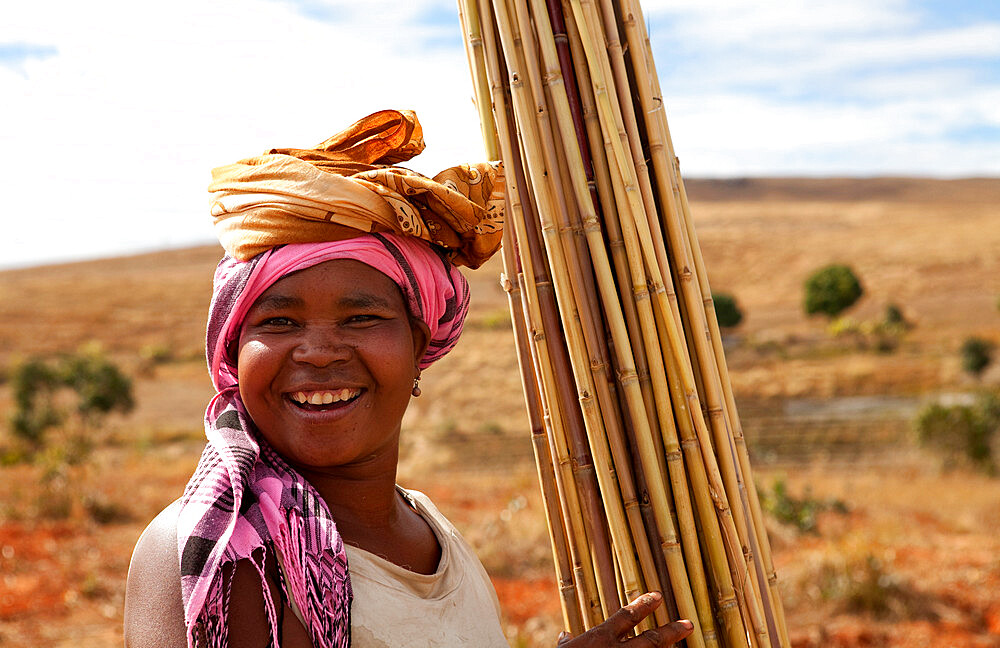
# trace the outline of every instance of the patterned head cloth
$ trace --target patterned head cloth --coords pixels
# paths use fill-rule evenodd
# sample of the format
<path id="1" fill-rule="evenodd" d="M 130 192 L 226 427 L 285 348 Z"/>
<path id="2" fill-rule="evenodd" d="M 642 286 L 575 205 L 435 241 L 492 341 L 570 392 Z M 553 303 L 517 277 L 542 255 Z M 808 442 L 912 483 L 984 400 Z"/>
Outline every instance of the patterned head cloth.
<path id="1" fill-rule="evenodd" d="M 233 258 L 245 260 L 279 244 L 336 240 L 358 236 L 359 232 L 390 232 L 422 239 L 444 249 L 455 265 L 477 268 L 500 247 L 504 210 L 504 186 L 502 165 L 498 162 L 461 165 L 444 170 L 432 178 L 393 165 L 410 159 L 424 150 L 423 132 L 414 112 L 387 110 L 370 115 L 312 149 L 271 149 L 268 153 L 213 170 L 211 210 L 221 244 Z"/>
<path id="2" fill-rule="evenodd" d="M 188 646 L 219 648 L 228 645 L 227 620 L 232 573 L 227 567 L 246 559 L 259 574 L 273 645 L 280 645 L 279 610 L 286 604 L 299 614 L 315 648 L 349 646 L 351 589 L 344 546 L 328 507 L 314 488 L 260 437 L 240 398 L 236 362 L 241 324 L 253 302 L 281 277 L 332 259 L 355 259 L 381 271 L 399 286 L 411 314 L 427 324 L 432 341 L 419 364 L 424 368 L 448 352 L 457 341 L 468 306 L 468 285 L 454 264 L 477 266 L 498 248 L 502 223 L 502 173 L 498 164 L 459 166 L 431 179 L 388 165 L 411 157 L 424 148 L 413 113 L 386 111 L 370 116 L 311 151 L 285 149 L 215 170 L 211 188 L 217 229 L 228 254 L 216 271 L 207 334 L 207 353 L 211 376 L 217 391 L 204 416 L 207 442 L 197 469 L 185 488 L 178 518 L 178 542 Z M 272 600 L 269 578 L 276 581 L 282 601 Z M 278 564 L 278 574 L 268 573 L 267 564 Z"/>

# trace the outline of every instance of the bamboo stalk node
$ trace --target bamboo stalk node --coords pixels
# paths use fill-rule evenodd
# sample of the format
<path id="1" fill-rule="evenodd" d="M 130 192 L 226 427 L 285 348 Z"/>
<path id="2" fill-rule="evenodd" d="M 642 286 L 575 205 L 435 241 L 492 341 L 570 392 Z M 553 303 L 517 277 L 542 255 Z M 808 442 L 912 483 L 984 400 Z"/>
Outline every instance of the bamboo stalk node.
<path id="1" fill-rule="evenodd" d="M 543 75 L 543 80 L 546 84 L 551 86 L 560 85 L 564 83 L 561 73 L 553 72 L 548 72 Z"/>
<path id="2" fill-rule="evenodd" d="M 690 439 L 685 439 L 680 442 L 681 449 L 692 450 L 700 450 L 700 444 L 697 439 L 692 438 Z"/>
<path id="3" fill-rule="evenodd" d="M 738 606 L 737 600 L 735 598 L 731 598 L 726 600 L 719 603 L 719 609 L 732 609 Z"/>
<path id="4" fill-rule="evenodd" d="M 680 551 L 682 547 L 680 540 L 677 538 L 670 540 L 665 540 L 660 543 L 661 550 L 666 554 L 667 553 Z"/>
<path id="5" fill-rule="evenodd" d="M 620 384 L 624 387 L 638 382 L 639 378 L 637 373 L 633 370 L 624 369 L 617 371 L 617 377 Z"/>

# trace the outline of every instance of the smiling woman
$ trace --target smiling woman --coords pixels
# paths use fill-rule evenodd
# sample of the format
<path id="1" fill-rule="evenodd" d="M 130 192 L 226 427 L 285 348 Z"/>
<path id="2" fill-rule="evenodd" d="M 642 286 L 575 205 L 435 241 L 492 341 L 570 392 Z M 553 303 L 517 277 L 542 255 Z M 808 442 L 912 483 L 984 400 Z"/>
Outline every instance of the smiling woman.
<path id="1" fill-rule="evenodd" d="M 217 174 L 214 210 L 228 253 L 216 271 L 207 340 L 210 374 L 218 392 L 206 411 L 206 450 L 182 497 L 152 522 L 136 544 L 126 590 L 125 628 L 126 646 L 372 646 L 505 646 L 496 596 L 480 563 L 458 533 L 425 496 L 396 485 L 401 420 L 411 397 L 419 396 L 419 373 L 456 345 L 468 306 L 468 286 L 454 263 L 478 264 L 497 249 L 502 215 L 499 166 L 463 167 L 438 182 L 389 165 L 420 152 L 419 126 L 411 114 L 384 111 L 362 121 L 314 150 L 289 149 L 244 161 Z M 595 629 L 563 645 L 579 646 L 621 645 L 618 639 L 659 604 L 659 596 L 641 598 Z M 688 634 L 691 624 L 679 622 L 644 634 L 635 645 L 664 646 Z M 323 175 L 329 173 L 357 184 L 349 191 Z M 354 229 L 368 211 L 369 225 Z"/>

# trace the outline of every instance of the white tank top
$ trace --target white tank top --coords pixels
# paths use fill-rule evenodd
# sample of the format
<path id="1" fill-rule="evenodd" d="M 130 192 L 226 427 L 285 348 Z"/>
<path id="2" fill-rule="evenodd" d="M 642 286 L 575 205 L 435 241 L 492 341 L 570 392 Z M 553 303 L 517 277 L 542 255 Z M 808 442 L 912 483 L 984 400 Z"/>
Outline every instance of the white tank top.
<path id="1" fill-rule="evenodd" d="M 441 557 L 436 573 L 425 575 L 409 571 L 365 550 L 345 545 L 354 596 L 351 609 L 351 648 L 453 648 L 471 646 L 482 648 L 509 648 L 501 627 L 499 604 L 493 587 L 481 563 L 459 533 L 422 492 L 400 490 L 434 531 L 441 548 Z"/>

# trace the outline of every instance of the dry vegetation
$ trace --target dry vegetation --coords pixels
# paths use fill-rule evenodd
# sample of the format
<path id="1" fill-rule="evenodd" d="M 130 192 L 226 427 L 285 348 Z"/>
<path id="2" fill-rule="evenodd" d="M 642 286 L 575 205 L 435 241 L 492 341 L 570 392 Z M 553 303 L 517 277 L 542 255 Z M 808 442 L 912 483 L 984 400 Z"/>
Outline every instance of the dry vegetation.
<path id="1" fill-rule="evenodd" d="M 758 449 L 758 488 L 796 515 L 772 516 L 769 523 L 795 646 L 1000 646 L 1000 481 L 965 470 L 941 471 L 935 457 L 915 449 L 909 425 L 921 400 L 1000 384 L 1000 369 L 995 364 L 978 381 L 962 374 L 956 350 L 973 333 L 1000 342 L 1000 230 L 997 226 L 1000 180 L 772 180 L 690 181 L 693 208 L 713 286 L 736 295 L 747 319 L 728 339 L 730 367 L 750 441 Z M 0 273 L 0 372 L 28 355 L 63 353 L 95 340 L 136 379 L 136 411 L 109 419 L 88 462 L 66 483 L 40 487 L 40 467 L 23 464 L 0 467 L 0 645 L 119 646 L 123 587 L 131 546 L 147 520 L 180 492 L 201 451 L 201 416 L 212 391 L 201 360 L 204 321 L 218 248 L 208 247 L 125 258 Z M 539 504 L 504 296 L 497 281 L 498 263 L 471 274 L 474 304 L 463 340 L 454 353 L 425 374 L 423 393 L 406 416 L 401 482 L 429 493 L 479 550 L 502 599 L 512 645 L 554 645 L 559 615 L 547 538 Z M 853 265 L 867 292 L 849 315 L 859 322 L 881 318 L 887 304 L 895 302 L 914 325 L 891 354 L 875 352 L 856 337 L 831 338 L 824 321 L 803 316 L 801 284 L 808 272 L 831 261 Z M 11 411 L 9 386 L 0 386 L 0 417 Z M 87 502 L 103 502 L 100 516 Z M 11 441 L 3 428 L 0 447 Z"/>

